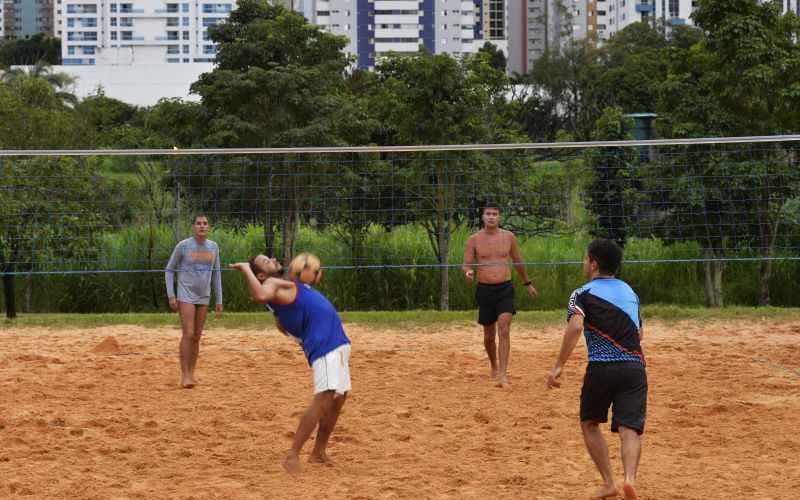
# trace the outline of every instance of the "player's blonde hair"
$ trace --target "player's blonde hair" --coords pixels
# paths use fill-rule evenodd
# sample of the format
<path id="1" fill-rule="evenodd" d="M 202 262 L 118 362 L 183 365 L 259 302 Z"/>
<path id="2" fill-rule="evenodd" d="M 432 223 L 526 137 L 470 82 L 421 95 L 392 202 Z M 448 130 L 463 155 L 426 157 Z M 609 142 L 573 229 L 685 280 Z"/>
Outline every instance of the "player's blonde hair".
<path id="1" fill-rule="evenodd" d="M 320 259 L 314 254 L 307 252 L 302 252 L 293 258 L 289 266 L 288 275 L 289 279 L 296 279 L 308 284 L 314 285 L 320 282 L 322 272 Z"/>

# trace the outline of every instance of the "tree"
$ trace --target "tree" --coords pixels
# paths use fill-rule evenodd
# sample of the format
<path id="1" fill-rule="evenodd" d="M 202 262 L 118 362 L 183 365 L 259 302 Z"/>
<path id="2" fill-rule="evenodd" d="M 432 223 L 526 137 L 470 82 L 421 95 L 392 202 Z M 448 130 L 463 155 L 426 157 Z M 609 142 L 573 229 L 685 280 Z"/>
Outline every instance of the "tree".
<path id="1" fill-rule="evenodd" d="M 800 54 L 798 17 L 792 13 L 781 14 L 781 6 L 774 2 L 760 4 L 752 0 L 702 1 L 693 15 L 700 30 L 674 29 L 672 42 L 664 54 L 670 71 L 659 87 L 659 127 L 665 135 L 674 137 L 766 135 L 796 131 L 800 126 L 798 111 L 800 103 Z M 752 249 L 762 258 L 759 266 L 760 304 L 769 304 L 769 279 L 772 269 L 771 259 L 781 223 L 783 205 L 795 196 L 798 174 L 792 152 L 774 145 L 745 150 L 740 147 L 679 149 L 672 153 L 674 161 L 686 162 L 678 176 L 668 178 L 673 182 L 682 178 L 683 199 L 674 203 L 689 201 L 697 219 L 683 221 L 684 236 L 697 229 L 696 237 L 703 247 L 707 305 L 722 306 L 722 280 L 725 251 L 733 248 Z M 728 228 L 709 233 L 709 219 Z"/>
<path id="2" fill-rule="evenodd" d="M 61 41 L 57 38 L 52 37 L 42 33 L 37 33 L 29 38 L 0 42 L 0 67 L 21 66 L 31 66 L 41 62 L 52 65 L 61 65 Z"/>
<path id="3" fill-rule="evenodd" d="M 507 59 L 504 53 L 495 45 L 488 41 L 487 41 L 479 48 L 478 53 L 480 55 L 485 55 L 488 59 L 488 65 L 492 68 L 503 73 L 505 73 L 507 69 Z"/>
<path id="4" fill-rule="evenodd" d="M 137 114 L 137 108 L 119 100 L 106 96 L 102 88 L 98 88 L 97 93 L 87 97 L 78 103 L 75 109 L 78 114 L 84 118 L 87 123 L 94 131 L 97 136 L 98 147 L 115 147 L 117 142 L 114 130 L 130 123 Z"/>
<path id="5" fill-rule="evenodd" d="M 307 22 L 302 15 L 264 0 L 243 0 L 226 22 L 209 29 L 211 38 L 219 47 L 214 71 L 204 74 L 192 86 L 192 91 L 200 95 L 208 132 L 206 141 L 209 145 L 231 147 L 271 147 L 342 146 L 366 140 L 366 115 L 347 90 L 344 74 L 353 61 L 342 52 L 348 41 Z M 326 162 L 303 164 L 302 172 L 298 172 L 295 158 L 289 156 L 277 161 L 248 162 L 262 181 L 260 196 L 270 200 L 264 208 L 265 247 L 271 254 L 277 221 L 281 226 L 283 259 L 291 258 L 299 218 L 315 174 L 331 165 Z"/>
<path id="6" fill-rule="evenodd" d="M 541 107 L 550 113 L 553 127 L 546 135 L 553 141 L 561 130 L 577 140 L 589 140 L 594 130 L 594 124 L 608 105 L 607 99 L 598 90 L 597 83 L 605 71 L 604 62 L 605 53 L 603 48 L 598 48 L 592 40 L 586 39 L 548 50 L 536 61 L 526 79 L 534 88 L 533 92 L 542 102 Z"/>
<path id="7" fill-rule="evenodd" d="M 502 101 L 505 88 L 497 83 L 498 72 L 490 67 L 484 57 L 457 60 L 446 54 L 435 55 L 422 51 L 412 55 L 391 55 L 378 64 L 374 85 L 370 92 L 372 110 L 382 123 L 380 141 L 384 144 L 455 144 L 513 142 L 521 137 L 518 130 L 503 123 L 495 105 Z M 427 230 L 437 261 L 441 266 L 440 279 L 440 308 L 446 310 L 449 306 L 449 259 L 451 235 L 457 224 L 465 220 L 459 210 L 481 195 L 481 191 L 473 192 L 462 187 L 469 184 L 485 189 L 486 183 L 478 180 L 482 172 L 493 174 L 491 158 L 478 152 L 456 155 L 417 153 L 398 163 L 393 175 L 408 179 L 403 185 L 414 186 L 416 191 L 411 198 L 417 206 L 410 207 Z"/>
<path id="8" fill-rule="evenodd" d="M 760 3 L 753 0 L 734 0 L 714 1 L 702 0 L 693 14 L 694 22 L 708 34 L 703 45 L 709 55 L 708 67 L 712 77 L 712 85 L 723 107 L 738 118 L 733 122 L 732 135 L 766 135 L 800 130 L 800 20 L 798 16 L 790 11 L 783 15 L 781 2 Z M 779 188 L 795 184 L 793 163 L 778 174 L 767 170 L 768 166 L 776 166 L 774 159 L 787 155 L 777 144 L 774 148 L 757 152 L 754 166 L 761 174 L 757 179 L 754 213 L 758 214 L 757 229 L 757 245 L 763 258 L 760 268 L 760 304 L 769 305 L 769 280 L 772 270 L 772 255 L 779 225 L 780 206 L 792 195 L 787 190 Z"/>
<path id="9" fill-rule="evenodd" d="M 77 220 L 72 216 L 78 209 L 79 202 L 99 195 L 91 180 L 94 167 L 83 162 L 63 159 L 24 160 L 16 158 L 3 159 L 0 174 L 0 255 L 0 271 L 3 277 L 7 316 L 15 317 L 14 273 L 31 269 L 38 257 L 31 248 L 58 248 L 60 253 L 52 257 L 59 259 L 89 248 L 84 244 L 92 231 L 82 232 L 94 227 L 95 215 L 87 214 L 87 219 Z M 42 79 L 24 78 L 21 85 L 12 86 L 0 83 L 0 149 L 66 149 L 90 145 L 92 135 L 84 132 L 77 116 L 70 110 L 65 108 L 54 89 Z M 65 171 L 72 172 L 65 178 L 61 178 Z M 54 213 L 63 215 L 51 218 Z"/>
<path id="10" fill-rule="evenodd" d="M 629 229 L 634 223 L 636 212 L 634 197 L 638 187 L 635 179 L 639 153 L 633 147 L 605 147 L 589 149 L 586 153 L 586 163 L 594 172 L 593 180 L 588 187 L 588 208 L 596 215 L 599 228 L 598 235 L 612 239 L 624 247 L 627 239 Z M 625 116 L 619 106 L 605 109 L 603 116 L 598 120 L 594 136 L 594 140 L 632 140 L 633 119 Z"/>
<path id="11" fill-rule="evenodd" d="M 54 72 L 51 66 L 40 60 L 30 68 L 17 68 L 5 71 L 0 76 L 0 82 L 4 83 L 9 86 L 30 105 L 40 107 L 52 105 L 52 95 L 59 99 L 63 106 L 72 107 L 77 104 L 78 100 L 76 96 L 67 90 L 76 80 L 66 73 Z M 53 90 L 53 94 L 43 91 L 41 83 L 49 85 Z"/>

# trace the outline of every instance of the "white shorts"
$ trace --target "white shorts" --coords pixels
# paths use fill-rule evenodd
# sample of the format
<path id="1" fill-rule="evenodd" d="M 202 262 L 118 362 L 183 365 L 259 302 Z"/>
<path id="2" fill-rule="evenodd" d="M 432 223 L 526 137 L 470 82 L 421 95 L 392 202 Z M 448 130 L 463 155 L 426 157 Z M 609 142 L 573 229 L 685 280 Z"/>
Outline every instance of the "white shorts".
<path id="1" fill-rule="evenodd" d="M 317 359 L 312 363 L 312 368 L 314 384 L 314 394 L 316 394 L 330 390 L 334 390 L 338 396 L 351 390 L 351 383 L 349 365 L 349 360 L 351 349 L 351 345 L 347 343 L 335 349 L 324 356 Z"/>

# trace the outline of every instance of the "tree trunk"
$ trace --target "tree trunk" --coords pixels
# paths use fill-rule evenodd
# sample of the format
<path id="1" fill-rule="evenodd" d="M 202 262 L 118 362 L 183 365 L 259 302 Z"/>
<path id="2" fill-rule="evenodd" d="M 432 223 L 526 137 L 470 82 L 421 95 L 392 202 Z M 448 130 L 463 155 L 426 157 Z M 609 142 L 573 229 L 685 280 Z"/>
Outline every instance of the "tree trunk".
<path id="1" fill-rule="evenodd" d="M 270 257 L 275 257 L 275 223 L 273 219 L 272 208 L 271 204 L 273 195 L 273 175 L 270 167 L 270 171 L 268 175 L 267 200 L 267 204 L 265 218 L 263 227 L 264 241 L 264 254 Z"/>
<path id="2" fill-rule="evenodd" d="M 14 281 L 14 275 L 3 275 L 3 285 L 5 298 L 6 316 L 8 319 L 12 319 L 16 318 L 15 292 Z M 7 265 L 4 270 L 7 272 L 13 272 L 13 265 Z"/>
<path id="3" fill-rule="evenodd" d="M 758 212 L 758 227 L 760 252 L 762 259 L 759 266 L 759 285 L 760 289 L 759 298 L 759 306 L 769 306 L 771 301 L 769 283 L 773 267 L 772 261 L 770 259 L 773 255 L 774 247 L 776 242 L 778 230 L 778 222 L 771 221 L 770 207 L 771 195 L 769 181 L 767 176 L 762 176 L 761 183 L 760 196 Z"/>
<path id="4" fill-rule="evenodd" d="M 764 260 L 761 260 L 759 267 L 759 284 L 760 288 L 759 299 L 759 306 L 769 306 L 771 303 L 771 297 L 769 281 L 770 281 L 773 268 L 773 262 L 771 259 L 774 252 L 774 248 L 777 238 L 778 222 L 771 222 L 767 220 L 765 228 L 760 225 L 761 239 L 761 255 Z"/>
<path id="5" fill-rule="evenodd" d="M 270 219 L 272 218 L 268 215 L 263 227 L 264 239 L 264 254 L 271 257 L 275 256 L 275 230 L 271 220 Z"/>
<path id="6" fill-rule="evenodd" d="M 718 308 L 723 307 L 723 299 L 722 286 L 723 274 L 725 266 L 725 262 L 721 261 L 709 261 L 703 262 L 704 272 L 704 285 L 705 301 L 706 307 L 713 308 Z M 703 250 L 705 259 L 711 259 L 719 257 L 712 248 L 707 248 Z"/>
<path id="7" fill-rule="evenodd" d="M 772 260 L 762 260 L 759 267 L 759 281 L 760 285 L 759 306 L 769 306 L 771 301 L 770 294 L 769 281 L 771 277 L 772 267 Z"/>
<path id="8" fill-rule="evenodd" d="M 16 316 L 15 291 L 14 282 L 14 275 L 8 274 L 4 274 L 2 278 L 4 291 L 6 315 L 8 319 L 14 319 Z M 7 263 L 5 259 L 5 253 L 0 250 L 0 269 L 5 273 L 9 273 L 14 271 L 14 264 L 13 249 L 12 251 L 11 263 Z"/>
<path id="9" fill-rule="evenodd" d="M 27 274 L 25 278 L 25 296 L 24 313 L 31 313 L 32 293 L 32 274 Z"/>
<path id="10" fill-rule="evenodd" d="M 151 217 L 148 237 L 147 260 L 148 269 L 153 269 L 153 257 L 155 245 L 155 229 L 153 225 L 153 220 Z M 158 291 L 159 289 L 158 283 L 159 283 L 158 277 L 156 273 L 150 273 L 150 284 L 152 304 L 153 304 L 155 310 L 159 310 L 159 297 L 161 296 Z"/>
<path id="11" fill-rule="evenodd" d="M 284 216 L 283 225 L 281 232 L 282 246 L 282 259 L 287 266 L 293 257 L 294 245 L 297 233 L 299 222 L 299 217 L 294 205 L 294 201 L 292 199 L 291 206 L 288 211 Z"/>
<path id="12" fill-rule="evenodd" d="M 439 252 L 439 261 L 442 267 L 440 269 L 440 310 L 445 311 L 449 310 L 449 248 L 451 236 L 450 229 L 449 218 L 445 218 L 439 226 L 438 242 Z"/>

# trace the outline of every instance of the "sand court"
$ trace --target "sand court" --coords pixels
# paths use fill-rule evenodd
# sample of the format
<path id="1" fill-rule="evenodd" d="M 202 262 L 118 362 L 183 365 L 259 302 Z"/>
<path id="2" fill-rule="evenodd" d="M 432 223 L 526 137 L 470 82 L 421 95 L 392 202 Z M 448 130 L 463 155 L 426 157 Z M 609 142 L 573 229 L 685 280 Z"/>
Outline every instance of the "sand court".
<path id="1" fill-rule="evenodd" d="M 0 328 L 0 498 L 69 499 L 168 499 L 172 500 L 333 498 L 342 499 L 456 499 L 467 498 L 567 500 L 588 498 L 600 480 L 584 449 L 578 425 L 578 398 L 585 361 L 585 347 L 582 340 L 565 372 L 561 389 L 549 392 L 543 383 L 561 342 L 562 324 L 540 327 L 520 323 L 513 325 L 509 389 L 499 389 L 489 380 L 480 327 L 469 322 L 439 326 L 399 326 L 393 329 L 346 323 L 353 345 L 351 360 L 353 389 L 330 443 L 333 467 L 305 463 L 297 479 L 285 474 L 279 463 L 311 394 L 311 373 L 298 347 L 269 327 L 263 330 L 207 329 L 197 369 L 201 384 L 191 390 L 179 389 L 178 328 L 123 326 L 78 329 Z M 650 396 L 639 483 L 641 498 L 656 500 L 757 498 L 778 500 L 797 498 L 800 484 L 800 321 L 729 320 L 720 322 L 648 321 L 644 347 L 648 362 Z M 617 476 L 621 478 L 618 440 L 604 426 Z"/>

